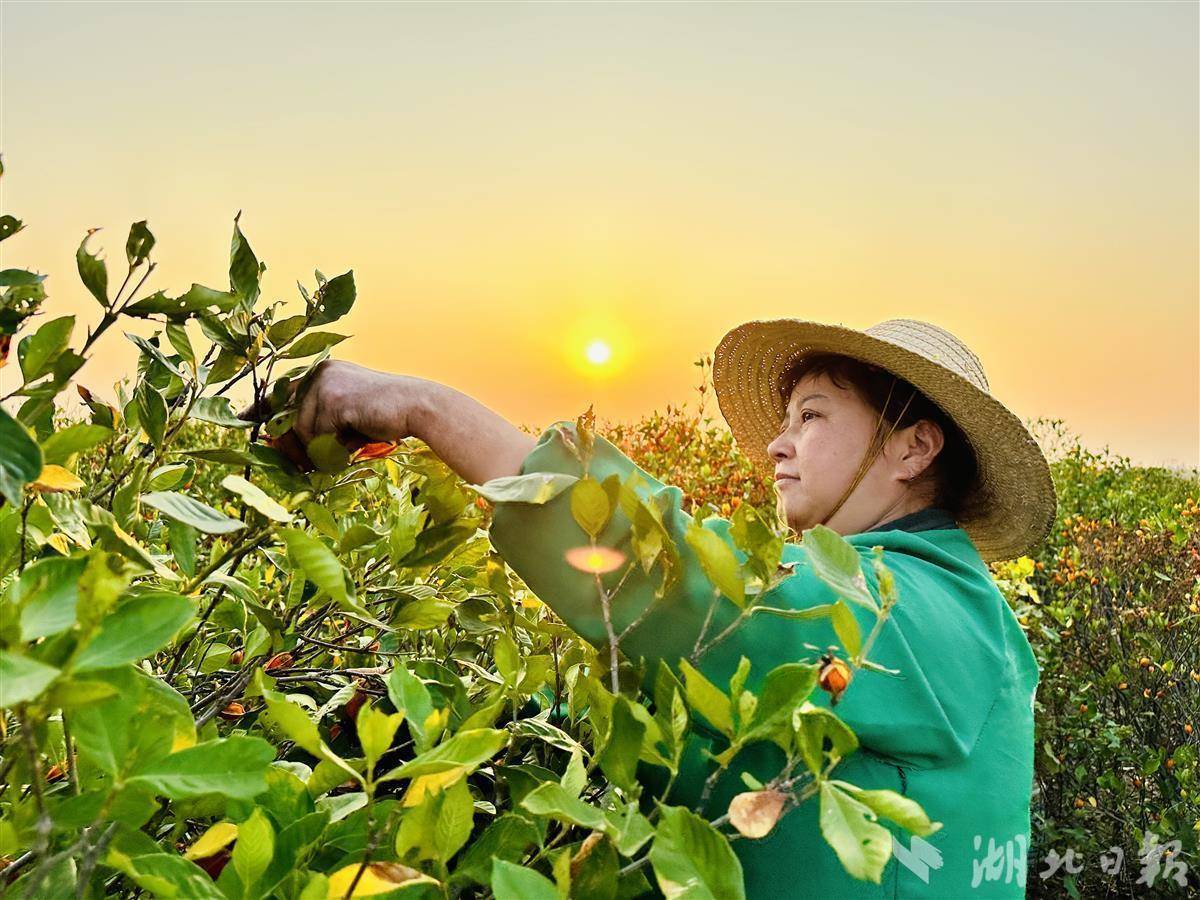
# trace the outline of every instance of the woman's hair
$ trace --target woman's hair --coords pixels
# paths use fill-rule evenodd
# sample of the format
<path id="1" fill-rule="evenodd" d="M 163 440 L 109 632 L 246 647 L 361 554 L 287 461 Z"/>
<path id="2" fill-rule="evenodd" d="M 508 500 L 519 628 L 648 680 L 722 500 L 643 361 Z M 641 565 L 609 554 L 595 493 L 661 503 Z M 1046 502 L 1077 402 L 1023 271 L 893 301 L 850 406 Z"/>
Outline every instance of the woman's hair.
<path id="1" fill-rule="evenodd" d="M 915 488 L 929 491 L 932 505 L 946 509 L 957 518 L 964 512 L 977 476 L 975 455 L 961 430 L 940 407 L 907 381 L 880 367 L 839 354 L 815 353 L 803 357 L 783 375 L 780 385 L 782 399 L 786 407 L 796 382 L 807 376 L 825 375 L 841 389 L 854 389 L 882 420 L 880 426 L 885 434 L 895 425 L 896 429 L 907 428 L 924 418 L 935 423 L 942 429 L 944 445 L 933 461 L 911 484 Z"/>

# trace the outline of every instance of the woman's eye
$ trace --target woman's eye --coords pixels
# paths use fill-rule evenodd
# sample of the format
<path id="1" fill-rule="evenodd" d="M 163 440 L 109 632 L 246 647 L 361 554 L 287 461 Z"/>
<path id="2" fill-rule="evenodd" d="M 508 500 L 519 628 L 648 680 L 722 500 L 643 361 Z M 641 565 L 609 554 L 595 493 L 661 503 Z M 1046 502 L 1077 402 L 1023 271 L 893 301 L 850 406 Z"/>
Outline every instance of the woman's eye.
<path id="1" fill-rule="evenodd" d="M 811 415 L 816 418 L 816 415 L 813 411 L 806 410 L 801 413 L 800 418 L 802 422 L 807 421 L 804 416 Z"/>

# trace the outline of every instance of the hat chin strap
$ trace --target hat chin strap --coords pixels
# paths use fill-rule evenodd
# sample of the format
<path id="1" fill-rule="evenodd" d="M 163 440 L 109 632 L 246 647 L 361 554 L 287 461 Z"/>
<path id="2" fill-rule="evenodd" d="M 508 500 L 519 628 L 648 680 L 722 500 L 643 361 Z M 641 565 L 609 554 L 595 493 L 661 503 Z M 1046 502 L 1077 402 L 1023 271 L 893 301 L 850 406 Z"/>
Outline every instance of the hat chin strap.
<path id="1" fill-rule="evenodd" d="M 896 384 L 896 378 L 894 375 L 888 396 L 876 422 L 872 437 L 872 441 L 865 450 L 857 472 L 831 511 L 818 523 L 825 526 L 841 508 L 868 472 L 895 430 L 912 401 L 916 392 L 915 388 L 886 435 L 880 438 L 882 422 Z"/>

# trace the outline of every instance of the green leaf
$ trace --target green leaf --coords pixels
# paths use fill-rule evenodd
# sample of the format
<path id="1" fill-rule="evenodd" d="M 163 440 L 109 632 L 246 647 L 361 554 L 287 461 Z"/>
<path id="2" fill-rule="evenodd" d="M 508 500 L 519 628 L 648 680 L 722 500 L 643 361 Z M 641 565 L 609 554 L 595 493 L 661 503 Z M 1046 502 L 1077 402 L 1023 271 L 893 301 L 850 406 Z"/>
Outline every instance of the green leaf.
<path id="1" fill-rule="evenodd" d="M 91 229 L 83 239 L 77 250 L 76 257 L 78 272 L 85 286 L 89 291 L 106 310 L 109 305 L 107 294 L 107 270 L 105 262 L 89 252 L 86 246 L 88 241 L 97 229 Z"/>
<path id="2" fill-rule="evenodd" d="M 0 241 L 5 240 L 20 231 L 24 226 L 22 222 L 14 217 L 6 214 L 0 217 Z"/>
<path id="3" fill-rule="evenodd" d="M 231 518 L 211 507 L 186 495 L 175 492 L 156 492 L 142 493 L 140 501 L 154 508 L 171 518 L 189 525 L 204 533 L 213 534 L 225 534 L 244 529 L 245 523 Z"/>
<path id="4" fill-rule="evenodd" d="M 330 549 L 318 539 L 298 529 L 282 529 L 277 533 L 287 546 L 288 554 L 294 565 L 304 571 L 306 578 L 331 597 L 340 607 L 360 612 L 353 590 L 353 586 L 340 562 Z"/>
<path id="5" fill-rule="evenodd" d="M 49 372 L 55 359 L 68 347 L 75 320 L 74 316 L 65 316 L 45 323 L 35 333 L 24 338 L 18 347 L 18 356 L 25 384 L 32 383 Z"/>
<path id="6" fill-rule="evenodd" d="M 125 602 L 101 621 L 99 630 L 75 657 L 72 667 L 76 673 L 115 667 L 140 660 L 152 654 L 167 644 L 194 615 L 193 602 L 178 594 L 164 591 L 153 591 L 141 594 Z"/>
<path id="7" fill-rule="evenodd" d="M 21 641 L 29 641 L 58 634 L 74 626 L 77 618 L 78 582 L 87 564 L 87 558 L 79 556 L 70 558 L 50 557 L 35 561 L 22 572 L 17 585 L 16 600 L 21 605 L 20 616 Z"/>
<path id="8" fill-rule="evenodd" d="M 860 626 L 852 611 L 843 601 L 839 600 L 833 606 L 831 613 L 831 623 L 842 645 L 851 657 L 856 657 L 861 649 L 862 642 Z"/>
<path id="9" fill-rule="evenodd" d="M 194 419 L 209 422 L 229 428 L 250 428 L 254 423 L 237 417 L 232 408 L 231 402 L 227 397 L 202 397 L 194 403 L 190 411 L 189 416 Z"/>
<path id="10" fill-rule="evenodd" d="M 745 586 L 741 574 L 741 568 L 732 547 L 715 532 L 693 521 L 685 533 L 685 540 L 697 555 L 703 571 L 709 580 L 722 594 L 730 599 L 741 609 L 745 604 Z"/>
<path id="11" fill-rule="evenodd" d="M 146 382 L 142 380 L 135 389 L 134 402 L 138 423 L 154 445 L 161 445 L 164 438 L 168 412 L 165 401 L 161 394 Z"/>
<path id="12" fill-rule="evenodd" d="M 614 830 L 601 810 L 588 804 L 569 793 L 558 782 L 546 782 L 529 792 L 520 802 L 521 807 L 534 815 L 548 817 L 594 830 L 608 832 Z"/>
<path id="13" fill-rule="evenodd" d="M 237 840 L 232 853 L 232 863 L 240 881 L 243 891 L 243 896 L 249 897 L 258 895 L 255 889 L 271 862 L 275 847 L 275 831 L 269 819 L 261 808 L 255 808 L 248 819 L 238 825 Z"/>
<path id="14" fill-rule="evenodd" d="M 177 463 L 156 468 L 150 473 L 146 485 L 151 491 L 169 490 L 182 485 L 188 480 L 189 473 L 193 471 L 193 466 L 189 463 Z"/>
<path id="15" fill-rule="evenodd" d="M 288 510 L 268 495 L 259 487 L 239 476 L 230 474 L 222 480 L 221 486 L 240 497 L 247 505 L 271 520 L 281 522 L 288 522 L 292 520 L 293 516 Z"/>
<path id="16" fill-rule="evenodd" d="M 110 688 L 113 692 L 110 696 L 69 711 L 69 723 L 82 757 L 109 775 L 119 775 L 162 758 L 175 746 L 185 747 L 194 744 L 196 737 L 195 724 L 185 698 L 162 681 L 130 665 L 71 678 L 71 683 L 77 686 L 87 685 L 93 692 L 99 688 Z"/>
<path id="17" fill-rule="evenodd" d="M 574 519 L 585 532 L 593 538 L 597 537 L 607 524 L 612 514 L 612 506 L 607 492 L 597 480 L 589 476 L 577 481 L 571 489 L 571 508 Z"/>
<path id="18" fill-rule="evenodd" d="M 858 748 L 858 741 L 853 732 L 829 709 L 806 702 L 792 715 L 797 745 L 810 771 L 815 775 L 820 774 L 824 765 L 824 743 L 827 738 L 831 744 L 830 754 L 843 759 Z"/>
<path id="19" fill-rule="evenodd" d="M 173 319 L 180 319 L 213 308 L 223 312 L 232 309 L 239 299 L 236 293 L 220 291 L 194 283 L 185 294 L 173 299 L 166 296 L 164 292 L 159 291 L 136 302 L 125 308 L 124 312 L 137 318 L 155 314 L 164 314 Z"/>
<path id="20" fill-rule="evenodd" d="M 686 698 L 692 710 L 701 714 L 721 733 L 731 738 L 734 734 L 731 703 L 729 698 L 688 662 L 680 659 L 680 671 L 684 676 L 686 687 Z"/>
<path id="21" fill-rule="evenodd" d="M 195 355 L 186 331 L 186 326 L 182 323 L 172 321 L 167 323 L 165 331 L 169 342 L 184 361 L 195 364 Z"/>
<path id="22" fill-rule="evenodd" d="M 26 429 L 0 406 L 0 494 L 16 506 L 21 503 L 23 486 L 36 480 L 43 467 L 43 459 L 41 449 Z"/>
<path id="23" fill-rule="evenodd" d="M 147 227 L 147 222 L 143 220 L 132 224 L 126 243 L 126 252 L 128 264 L 131 269 L 139 265 L 147 259 L 156 241 L 154 236 Z"/>
<path id="24" fill-rule="evenodd" d="M 474 804 L 465 776 L 457 779 L 450 785 L 437 793 L 432 799 L 436 808 L 436 815 L 433 838 L 440 860 L 447 861 L 459 851 L 469 838 L 473 828 Z"/>
<path id="25" fill-rule="evenodd" d="M 826 526 L 818 525 L 804 532 L 802 544 L 808 555 L 816 575 L 837 595 L 878 614 L 878 606 L 867 585 L 857 550 L 839 534 Z"/>
<path id="26" fill-rule="evenodd" d="M 177 897 L 192 900 L 228 900 L 206 872 L 193 862 L 173 854 L 163 853 L 151 853 L 128 856 L 110 848 L 105 863 L 123 873 L 139 887 L 159 897 Z"/>
<path id="27" fill-rule="evenodd" d="M 283 732 L 284 736 L 309 753 L 320 758 L 329 758 L 328 750 L 321 738 L 317 725 L 304 709 L 281 693 L 264 687 L 262 669 L 255 673 L 255 685 L 266 703 L 269 720 Z"/>
<path id="28" fill-rule="evenodd" d="M 636 770 L 646 726 L 633 715 L 630 701 L 624 696 L 618 696 L 613 706 L 609 736 L 599 759 L 601 769 L 615 785 L 628 793 L 634 790 L 637 780 Z"/>
<path id="29" fill-rule="evenodd" d="M 654 827 L 646 817 L 640 813 L 635 803 L 629 803 L 621 813 L 615 810 L 606 810 L 605 814 L 615 830 L 614 840 L 618 850 L 623 856 L 631 857 L 648 841 L 653 837 Z"/>
<path id="30" fill-rule="evenodd" d="M 527 475 L 505 476 L 489 480 L 481 485 L 469 484 L 468 486 L 493 503 L 506 502 L 520 502 L 536 504 L 544 504 L 580 479 L 575 476 L 559 473 L 536 472 Z"/>
<path id="31" fill-rule="evenodd" d="M 413 630 L 424 630 L 441 627 L 455 607 L 453 601 L 443 598 L 436 597 L 410 601 L 400 608 L 390 619 L 394 627 Z"/>
<path id="32" fill-rule="evenodd" d="M 304 335 L 279 355 L 279 359 L 290 359 L 301 358 L 314 355 L 345 340 L 348 336 L 329 332 L 312 332 Z"/>
<path id="33" fill-rule="evenodd" d="M 794 712 L 807 700 L 817 682 L 819 666 L 797 663 L 787 663 L 770 671 L 764 680 L 759 701 L 750 725 L 742 739 L 746 741 L 770 737 L 772 733 L 781 727 L 791 727 Z"/>
<path id="34" fill-rule="evenodd" d="M 751 608 L 751 614 L 768 614 L 782 618 L 794 620 L 814 620 L 831 616 L 834 604 L 819 604 L 810 607 L 795 609 L 755 606 Z"/>
<path id="35" fill-rule="evenodd" d="M 318 470 L 325 474 L 337 474 L 346 468 L 350 461 L 350 451 L 332 432 L 318 435 L 308 442 L 305 449 L 311 461 Z"/>
<path id="36" fill-rule="evenodd" d="M 8 709 L 19 703 L 27 702 L 36 698 L 59 676 L 61 670 L 5 650 L 0 650 L 0 709 Z"/>
<path id="37" fill-rule="evenodd" d="M 267 338 L 273 346 L 280 347 L 297 336 L 307 325 L 307 315 L 296 315 L 285 318 L 270 325 L 267 331 Z"/>
<path id="38" fill-rule="evenodd" d="M 429 735 L 424 726 L 434 708 L 429 690 L 423 682 L 406 668 L 403 663 L 397 663 L 385 681 L 389 698 L 395 708 L 403 713 L 407 719 L 410 732 L 412 732 L 418 753 L 426 751 L 434 736 Z"/>
<path id="39" fill-rule="evenodd" d="M 485 829 L 481 835 L 469 845 L 456 863 L 453 876 L 455 880 L 467 879 L 478 884 L 487 885 L 492 877 L 494 861 L 517 862 L 522 858 L 526 849 L 538 841 L 539 835 L 533 824 L 521 816 L 511 813 L 504 813 Z"/>
<path id="40" fill-rule="evenodd" d="M 169 359 L 159 347 L 144 337 L 124 331 L 124 336 L 137 346 L 152 360 L 174 375 L 180 378 L 186 377 L 178 365 Z"/>
<path id="41" fill-rule="evenodd" d="M 404 719 L 404 715 L 400 713 L 390 715 L 377 710 L 368 702 L 362 705 L 356 718 L 356 730 L 369 770 L 373 768 L 380 758 L 390 747 L 396 731 Z"/>
<path id="42" fill-rule="evenodd" d="M 892 854 L 892 834 L 875 820 L 875 814 L 869 807 L 829 781 L 821 781 L 819 788 L 819 818 L 821 833 L 837 855 L 847 873 L 857 879 L 880 883 L 883 870 Z"/>
<path id="43" fill-rule="evenodd" d="M 113 433 L 112 429 L 104 426 L 86 423 L 78 423 L 53 432 L 42 443 L 43 464 L 49 465 L 53 464 L 62 465 L 73 455 L 98 445 L 108 439 Z"/>
<path id="44" fill-rule="evenodd" d="M 660 890 L 666 898 L 686 898 L 690 900 L 741 900 L 745 897 L 741 864 L 726 838 L 706 821 L 685 808 L 662 806 L 660 819 L 649 855 Z"/>
<path id="45" fill-rule="evenodd" d="M 491 758 L 507 743 L 509 736 L 506 731 L 486 728 L 461 731 L 448 740 L 404 763 L 383 776 L 379 780 L 393 780 L 443 772 L 461 766 L 471 770 L 483 762 Z"/>
<path id="46" fill-rule="evenodd" d="M 870 807 L 875 814 L 893 821 L 911 833 L 925 838 L 941 829 L 943 823 L 931 821 L 920 805 L 910 798 L 886 789 L 866 790 L 840 780 L 829 780 L 831 784 L 850 794 L 856 799 Z"/>
<path id="47" fill-rule="evenodd" d="M 231 289 L 245 299 L 248 308 L 253 306 L 259 295 L 261 277 L 266 265 L 259 262 L 240 228 L 239 222 L 240 210 L 235 217 L 234 231 L 231 242 L 229 274 Z"/>
<path id="48" fill-rule="evenodd" d="M 143 783 L 169 799 L 183 799 L 211 794 L 218 794 L 235 799 L 250 800 L 267 789 L 266 772 L 275 755 L 274 749 L 262 738 L 237 735 L 231 737 L 208 741 L 171 754 L 140 769 L 129 779 L 129 783 Z"/>
<path id="49" fill-rule="evenodd" d="M 316 326 L 328 324 L 340 318 L 349 312 L 356 300 L 356 290 L 352 270 L 325 282 L 313 298 L 311 325 Z"/>
<path id="50" fill-rule="evenodd" d="M 492 863 L 491 886 L 496 900 L 560 900 L 558 891 L 554 883 L 536 871 L 496 858 Z"/>

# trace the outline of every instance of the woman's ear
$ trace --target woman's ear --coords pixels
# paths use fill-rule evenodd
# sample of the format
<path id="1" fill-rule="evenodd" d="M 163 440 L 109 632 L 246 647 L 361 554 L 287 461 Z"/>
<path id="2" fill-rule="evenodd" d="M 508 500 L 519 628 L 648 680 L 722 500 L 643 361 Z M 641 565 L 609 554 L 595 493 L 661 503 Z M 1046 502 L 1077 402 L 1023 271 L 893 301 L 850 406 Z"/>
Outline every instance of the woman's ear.
<path id="1" fill-rule="evenodd" d="M 928 419 L 921 419 L 903 432 L 906 436 L 899 460 L 899 465 L 903 473 L 900 480 L 912 482 L 928 469 L 944 446 L 944 435 L 940 425 Z"/>

